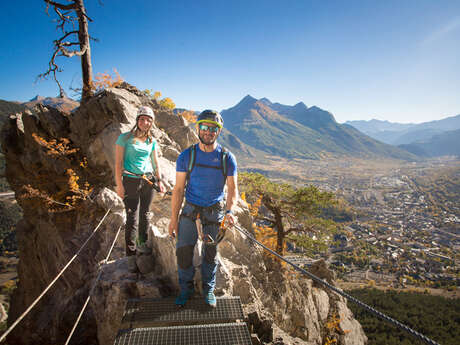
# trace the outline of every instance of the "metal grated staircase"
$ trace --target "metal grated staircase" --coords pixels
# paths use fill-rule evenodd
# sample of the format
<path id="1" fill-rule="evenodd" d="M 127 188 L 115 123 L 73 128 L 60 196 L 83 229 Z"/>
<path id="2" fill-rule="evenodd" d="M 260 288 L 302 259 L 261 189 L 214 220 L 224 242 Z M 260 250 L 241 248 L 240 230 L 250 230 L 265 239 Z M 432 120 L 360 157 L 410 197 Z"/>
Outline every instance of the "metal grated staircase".
<path id="1" fill-rule="evenodd" d="M 239 297 L 223 297 L 217 298 L 217 308 L 211 308 L 205 304 L 201 297 L 189 299 L 185 307 L 176 307 L 174 298 L 154 299 L 132 299 L 128 301 L 122 321 L 121 329 L 117 335 L 114 345 L 252 345 L 247 325 L 243 321 L 244 317 Z"/>

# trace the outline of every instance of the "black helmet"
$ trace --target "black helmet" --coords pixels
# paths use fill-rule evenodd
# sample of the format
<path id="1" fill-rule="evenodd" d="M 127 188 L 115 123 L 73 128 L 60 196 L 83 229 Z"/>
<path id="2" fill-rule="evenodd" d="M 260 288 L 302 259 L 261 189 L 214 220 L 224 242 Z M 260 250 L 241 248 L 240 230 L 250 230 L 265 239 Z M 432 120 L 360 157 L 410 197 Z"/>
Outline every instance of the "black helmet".
<path id="1" fill-rule="evenodd" d="M 206 122 L 216 124 L 219 128 L 223 128 L 223 119 L 221 115 L 216 111 L 212 110 L 204 110 L 199 115 L 196 123 L 199 124 L 202 122 Z"/>

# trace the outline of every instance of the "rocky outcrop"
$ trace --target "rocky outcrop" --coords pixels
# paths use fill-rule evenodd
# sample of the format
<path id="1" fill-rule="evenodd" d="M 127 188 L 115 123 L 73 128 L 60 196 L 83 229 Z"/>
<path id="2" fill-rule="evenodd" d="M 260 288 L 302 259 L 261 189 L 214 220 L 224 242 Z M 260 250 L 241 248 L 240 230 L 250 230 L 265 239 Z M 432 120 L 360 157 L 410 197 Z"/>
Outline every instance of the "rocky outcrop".
<path id="1" fill-rule="evenodd" d="M 124 217 L 122 202 L 111 189 L 113 183 L 114 143 L 119 134 L 130 129 L 135 119 L 136 108 L 141 104 L 153 107 L 157 114 L 154 134 L 161 150 L 160 161 L 165 180 L 174 185 L 175 171 L 174 162 L 179 152 L 197 140 L 196 135 L 182 118 L 160 107 L 133 87 L 126 85 L 122 88 L 104 90 L 72 113 L 67 114 L 41 106 L 12 119 L 2 132 L 2 145 L 7 162 L 6 175 L 24 212 L 24 218 L 17 227 L 20 257 L 19 270 L 19 285 L 12 300 L 9 318 L 10 324 L 22 313 L 66 264 L 93 231 L 109 209 L 108 215 L 86 247 L 48 294 L 7 339 L 13 344 L 44 344 L 64 342 L 101 266 L 102 274 L 91 299 L 90 308 L 85 314 L 72 343 L 108 345 L 113 343 L 127 299 L 137 297 L 165 297 L 177 293 L 175 244 L 167 235 L 171 201 L 157 195 L 152 205 L 152 216 L 149 237 L 152 253 L 132 259 L 123 257 L 123 241 L 118 240 L 110 262 L 100 266 Z M 268 264 L 261 250 L 238 231 L 229 232 L 220 246 L 217 294 L 223 295 L 237 295 L 241 297 L 255 343 L 288 344 L 323 344 L 327 336 L 334 335 L 340 344 L 354 345 L 365 344 L 366 338 L 362 329 L 341 298 L 313 284 L 311 280 L 296 275 L 278 263 Z M 241 201 L 236 213 L 241 225 L 250 229 L 252 222 L 246 205 Z M 319 267 L 319 272 L 328 277 L 327 267 Z M 327 327 L 333 319 L 338 327 Z"/>

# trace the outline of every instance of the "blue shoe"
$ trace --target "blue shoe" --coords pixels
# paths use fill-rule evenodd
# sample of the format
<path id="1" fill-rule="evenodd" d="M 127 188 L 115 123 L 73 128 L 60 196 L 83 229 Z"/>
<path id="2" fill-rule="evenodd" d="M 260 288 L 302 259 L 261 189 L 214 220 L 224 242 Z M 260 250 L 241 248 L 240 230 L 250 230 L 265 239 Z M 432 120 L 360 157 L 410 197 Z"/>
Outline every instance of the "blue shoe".
<path id="1" fill-rule="evenodd" d="M 181 291 L 178 297 L 176 298 L 175 303 L 176 305 L 180 306 L 184 306 L 189 299 L 193 296 L 194 292 L 194 290 L 181 290 Z"/>
<path id="2" fill-rule="evenodd" d="M 205 292 L 204 297 L 205 303 L 209 306 L 215 308 L 217 303 L 216 298 L 213 292 L 214 291 L 207 291 L 209 292 Z"/>

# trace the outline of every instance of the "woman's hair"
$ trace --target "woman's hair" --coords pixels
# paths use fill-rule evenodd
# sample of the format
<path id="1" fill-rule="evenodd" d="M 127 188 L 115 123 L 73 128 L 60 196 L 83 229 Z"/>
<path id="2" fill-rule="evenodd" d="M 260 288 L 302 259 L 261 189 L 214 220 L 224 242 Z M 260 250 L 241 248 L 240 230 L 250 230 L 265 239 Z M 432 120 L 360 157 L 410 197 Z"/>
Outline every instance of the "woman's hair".
<path id="1" fill-rule="evenodd" d="M 142 135 L 141 131 L 138 126 L 138 122 L 139 116 L 136 120 L 136 122 L 132 129 L 130 130 L 129 134 L 126 139 L 126 140 L 130 140 L 132 137 L 133 139 L 137 136 L 138 136 Z M 146 134 L 148 142 L 152 142 L 153 140 L 153 132 L 152 130 L 153 120 L 152 123 Z"/>

